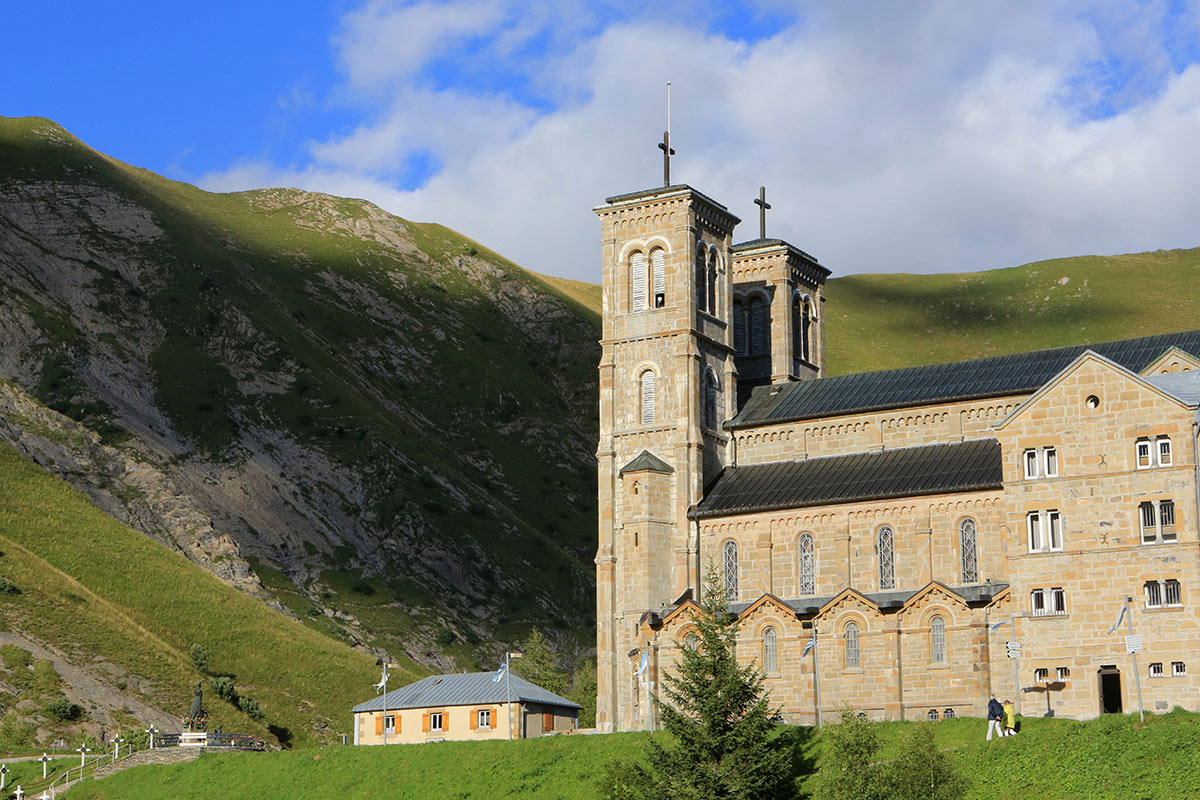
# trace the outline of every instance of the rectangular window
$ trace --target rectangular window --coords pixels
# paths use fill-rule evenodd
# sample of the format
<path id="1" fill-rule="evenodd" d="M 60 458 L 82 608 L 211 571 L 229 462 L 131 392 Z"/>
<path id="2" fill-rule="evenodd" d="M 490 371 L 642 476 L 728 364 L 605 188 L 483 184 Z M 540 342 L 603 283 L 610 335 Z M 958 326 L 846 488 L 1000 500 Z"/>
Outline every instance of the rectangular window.
<path id="1" fill-rule="evenodd" d="M 1181 587 L 1178 580 L 1171 579 L 1164 582 L 1165 596 L 1165 604 L 1169 606 L 1181 606 Z"/>
<path id="2" fill-rule="evenodd" d="M 1186 676 L 1186 666 L 1185 662 L 1180 661 L 1172 662 L 1172 676 Z"/>
<path id="3" fill-rule="evenodd" d="M 1045 597 L 1043 589 L 1034 589 L 1031 593 L 1031 608 L 1033 616 L 1042 616 L 1046 614 Z"/>
<path id="4" fill-rule="evenodd" d="M 491 719 L 490 710 L 478 710 L 477 725 L 478 728 L 491 728 Z"/>
<path id="5" fill-rule="evenodd" d="M 1051 510 L 1048 514 L 1048 549 L 1055 551 L 1061 551 L 1063 547 L 1062 541 L 1061 518 L 1059 512 Z"/>
<path id="6" fill-rule="evenodd" d="M 440 712 L 435 712 L 430 714 L 430 731 L 443 731 L 443 714 Z"/>
<path id="7" fill-rule="evenodd" d="M 1173 500 L 1164 500 L 1159 503 L 1159 512 L 1160 532 L 1161 538 L 1165 541 L 1174 541 L 1176 538 L 1175 521 L 1175 510 Z"/>
<path id="8" fill-rule="evenodd" d="M 1034 682 L 1044 682 L 1048 681 L 1048 668 L 1038 668 L 1034 670 Z"/>
<path id="9" fill-rule="evenodd" d="M 1148 439 L 1137 440 L 1136 447 L 1136 464 L 1138 469 L 1144 469 L 1152 466 L 1152 456 L 1151 443 Z"/>
<path id="10" fill-rule="evenodd" d="M 1140 518 L 1142 531 L 1142 539 L 1143 543 L 1149 543 L 1157 540 L 1157 515 L 1154 503 L 1150 502 L 1144 502 L 1139 505 Z"/>
<path id="11" fill-rule="evenodd" d="M 1149 664 L 1149 676 L 1152 678 L 1164 676 L 1163 663 L 1161 662 L 1153 662 Z"/>
<path id="12" fill-rule="evenodd" d="M 1041 532 L 1040 517 L 1040 512 L 1030 512 L 1027 516 L 1027 522 L 1029 546 L 1030 552 L 1038 552 L 1043 549 Z"/>
<path id="13" fill-rule="evenodd" d="M 1149 581 L 1145 583 L 1146 605 L 1149 608 L 1157 608 L 1162 606 L 1162 595 L 1160 582 L 1154 581 Z"/>
<path id="14" fill-rule="evenodd" d="M 1058 477 L 1058 463 L 1057 452 L 1055 448 L 1046 448 L 1044 451 L 1044 475 L 1047 477 Z"/>
<path id="15" fill-rule="evenodd" d="M 1172 463 L 1171 443 L 1169 437 L 1159 437 L 1157 440 L 1158 466 L 1170 466 Z"/>
<path id="16" fill-rule="evenodd" d="M 1056 677 L 1058 682 L 1070 682 L 1070 669 L 1067 667 L 1056 667 Z"/>
<path id="17" fill-rule="evenodd" d="M 1049 613 L 1057 615 L 1061 615 L 1066 613 L 1065 600 L 1065 593 L 1064 589 L 1056 587 L 1051 589 L 1051 604 Z"/>
<path id="18" fill-rule="evenodd" d="M 1038 477 L 1038 456 L 1037 451 L 1033 449 L 1029 449 L 1024 452 L 1024 473 L 1026 480 Z"/>
<path id="19" fill-rule="evenodd" d="M 395 715 L 387 715 L 385 718 L 384 732 L 388 734 L 395 734 L 395 722 L 396 718 Z"/>

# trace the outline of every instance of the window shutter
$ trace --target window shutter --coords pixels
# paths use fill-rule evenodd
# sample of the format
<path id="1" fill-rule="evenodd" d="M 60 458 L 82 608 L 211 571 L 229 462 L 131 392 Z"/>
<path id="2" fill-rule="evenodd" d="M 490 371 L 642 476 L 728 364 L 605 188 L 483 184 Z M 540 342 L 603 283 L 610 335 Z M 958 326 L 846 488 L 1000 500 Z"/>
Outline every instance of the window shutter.
<path id="1" fill-rule="evenodd" d="M 422 719 L 422 733 L 430 733 L 430 712 L 423 712 Z"/>
<path id="2" fill-rule="evenodd" d="M 554 715 L 550 712 L 545 712 L 543 715 L 543 731 L 553 731 L 554 727 Z"/>
<path id="3" fill-rule="evenodd" d="M 646 298 L 647 280 L 646 258 L 643 253 L 638 252 L 633 254 L 631 261 L 632 310 L 637 311 L 647 308 Z"/>
<path id="4" fill-rule="evenodd" d="M 656 417 L 656 394 L 655 375 L 652 371 L 648 370 L 641 375 L 641 424 L 654 424 Z"/>
<path id="5" fill-rule="evenodd" d="M 450 730 L 449 725 L 449 719 L 450 715 L 448 711 L 442 711 L 442 731 L 447 732 Z"/>
<path id="6" fill-rule="evenodd" d="M 665 298 L 665 258 L 664 251 L 660 249 L 654 251 L 652 255 L 653 287 L 655 295 L 655 308 L 661 305 L 659 298 Z"/>
<path id="7" fill-rule="evenodd" d="M 375 718 L 375 732 L 377 736 L 382 736 L 384 727 L 384 718 L 382 713 Z"/>
<path id="8" fill-rule="evenodd" d="M 734 344 L 735 355 L 740 356 L 746 354 L 746 320 L 744 308 L 742 302 L 735 302 L 733 306 Z"/>
<path id="9" fill-rule="evenodd" d="M 402 716 L 398 711 L 394 716 L 394 731 L 396 734 L 400 734 L 402 730 Z"/>
<path id="10" fill-rule="evenodd" d="M 490 726 L 493 730 L 497 728 L 500 714 L 500 707 L 494 707 L 491 712 L 490 719 Z"/>

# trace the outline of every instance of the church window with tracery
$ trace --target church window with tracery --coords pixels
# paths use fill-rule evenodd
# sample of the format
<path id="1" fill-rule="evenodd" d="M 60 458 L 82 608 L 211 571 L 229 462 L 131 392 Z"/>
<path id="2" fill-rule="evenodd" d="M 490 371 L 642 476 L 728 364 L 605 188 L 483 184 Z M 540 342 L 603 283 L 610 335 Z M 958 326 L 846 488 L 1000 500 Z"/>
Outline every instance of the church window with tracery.
<path id="1" fill-rule="evenodd" d="M 894 537 L 893 530 L 888 526 L 884 526 L 878 530 L 878 541 L 877 546 L 879 558 L 879 586 L 881 590 L 895 589 Z"/>
<path id="2" fill-rule="evenodd" d="M 774 627 L 769 627 L 764 630 L 762 638 L 763 656 L 764 671 L 769 674 L 773 674 L 778 672 L 777 656 L 777 635 Z"/>
<path id="3" fill-rule="evenodd" d="M 846 669 L 859 669 L 861 664 L 859 640 L 859 630 L 856 623 L 852 622 L 847 624 L 844 630 L 844 660 Z"/>
<path id="4" fill-rule="evenodd" d="M 815 552 L 814 539 L 811 534 L 805 533 L 799 538 L 799 572 L 798 595 L 807 596 L 815 594 Z"/>
<path id="5" fill-rule="evenodd" d="M 654 308 L 662 308 L 665 304 L 665 252 L 661 249 L 656 249 L 651 253 L 654 302 Z"/>
<path id="6" fill-rule="evenodd" d="M 641 424 L 646 425 L 654 424 L 656 417 L 656 376 L 652 370 L 646 370 L 640 376 Z"/>
<path id="7" fill-rule="evenodd" d="M 965 518 L 960 524 L 961 573 L 963 584 L 978 582 L 977 548 L 976 537 L 976 522 L 970 518 Z"/>
<path id="8" fill-rule="evenodd" d="M 718 422 L 718 387 L 716 377 L 711 367 L 704 369 L 703 382 L 704 400 L 702 425 L 709 430 L 716 430 Z"/>
<path id="9" fill-rule="evenodd" d="M 723 553 L 723 585 L 727 602 L 736 602 L 738 598 L 738 547 L 735 541 L 730 540 L 724 544 Z"/>
<path id="10" fill-rule="evenodd" d="M 931 619 L 930 630 L 930 645 L 931 661 L 934 663 L 944 663 L 946 660 L 946 647 L 945 622 L 941 616 L 936 616 Z"/>
<path id="11" fill-rule="evenodd" d="M 648 278 L 646 257 L 644 253 L 634 252 L 631 257 L 630 279 L 631 283 L 631 310 L 636 311 L 644 310 L 647 306 L 647 282 Z"/>

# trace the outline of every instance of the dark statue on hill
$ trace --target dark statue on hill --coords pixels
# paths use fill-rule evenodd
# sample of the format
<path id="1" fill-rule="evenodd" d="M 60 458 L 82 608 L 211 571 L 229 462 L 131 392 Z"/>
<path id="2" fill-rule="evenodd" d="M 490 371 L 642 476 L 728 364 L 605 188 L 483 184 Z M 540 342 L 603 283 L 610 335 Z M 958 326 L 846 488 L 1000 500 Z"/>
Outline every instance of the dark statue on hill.
<path id="1" fill-rule="evenodd" d="M 206 730 L 206 715 L 202 705 L 203 699 L 202 682 L 197 682 L 194 691 L 193 700 L 188 715 L 182 720 L 185 731 L 202 731 Z"/>

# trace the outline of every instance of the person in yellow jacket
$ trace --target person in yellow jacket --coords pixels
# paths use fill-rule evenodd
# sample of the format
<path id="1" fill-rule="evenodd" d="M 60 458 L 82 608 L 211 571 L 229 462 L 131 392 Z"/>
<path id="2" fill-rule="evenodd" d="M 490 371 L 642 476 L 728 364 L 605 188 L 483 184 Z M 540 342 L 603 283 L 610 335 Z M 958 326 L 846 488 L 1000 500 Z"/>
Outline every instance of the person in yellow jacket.
<path id="1" fill-rule="evenodd" d="M 1015 735 L 1015 711 L 1011 700 L 1006 700 L 1003 705 L 1003 736 L 1009 736 Z"/>

